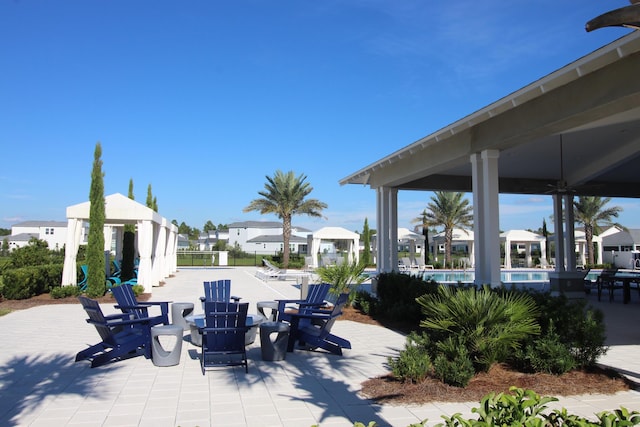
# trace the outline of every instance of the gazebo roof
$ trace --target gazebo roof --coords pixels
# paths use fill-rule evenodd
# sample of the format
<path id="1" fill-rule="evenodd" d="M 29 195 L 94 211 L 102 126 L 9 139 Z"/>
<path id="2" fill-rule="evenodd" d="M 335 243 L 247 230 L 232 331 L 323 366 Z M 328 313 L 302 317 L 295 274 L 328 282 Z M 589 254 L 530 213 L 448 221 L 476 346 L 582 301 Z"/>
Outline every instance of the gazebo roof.
<path id="1" fill-rule="evenodd" d="M 329 240 L 333 239 L 338 240 L 346 240 L 359 239 L 359 234 L 350 231 L 344 228 L 340 227 L 324 227 L 312 233 L 314 239 L 324 239 Z"/>
<path id="2" fill-rule="evenodd" d="M 505 240 L 520 242 L 537 242 L 545 239 L 542 236 L 527 230 L 510 230 L 500 234 L 500 239 Z"/>
<path id="3" fill-rule="evenodd" d="M 135 223 L 142 220 L 149 220 L 155 223 L 161 224 L 166 221 L 161 215 L 149 208 L 119 193 L 115 193 L 105 197 L 105 224 L 114 224 Z M 73 218 L 83 220 L 88 220 L 90 211 L 90 201 L 89 201 L 67 207 L 67 218 Z"/>

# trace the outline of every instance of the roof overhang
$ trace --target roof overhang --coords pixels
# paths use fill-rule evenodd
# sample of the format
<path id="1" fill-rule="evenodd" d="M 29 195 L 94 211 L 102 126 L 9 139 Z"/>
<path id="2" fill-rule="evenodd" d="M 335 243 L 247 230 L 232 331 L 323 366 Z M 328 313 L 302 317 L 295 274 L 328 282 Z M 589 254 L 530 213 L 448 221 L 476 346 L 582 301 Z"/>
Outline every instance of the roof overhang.
<path id="1" fill-rule="evenodd" d="M 499 193 L 546 194 L 561 189 L 580 195 L 623 197 L 640 197 L 640 122 L 640 32 L 636 31 L 465 117 L 452 124 L 405 147 L 340 180 L 340 184 L 363 184 L 375 188 L 383 186 L 406 190 L 449 191 L 472 192 L 471 155 L 487 150 L 499 150 Z"/>

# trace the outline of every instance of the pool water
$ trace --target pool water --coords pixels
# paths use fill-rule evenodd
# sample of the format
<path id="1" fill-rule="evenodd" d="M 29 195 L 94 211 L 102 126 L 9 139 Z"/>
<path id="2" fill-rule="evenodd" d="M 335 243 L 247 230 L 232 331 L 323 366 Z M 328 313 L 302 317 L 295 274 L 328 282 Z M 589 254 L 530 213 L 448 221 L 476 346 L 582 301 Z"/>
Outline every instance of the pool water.
<path id="1" fill-rule="evenodd" d="M 475 275 L 474 271 L 429 271 L 423 273 L 422 280 L 433 280 L 440 283 L 458 283 L 456 282 L 470 283 L 474 282 Z M 505 283 L 545 282 L 549 282 L 548 271 L 506 271 L 501 271 L 501 281 Z"/>

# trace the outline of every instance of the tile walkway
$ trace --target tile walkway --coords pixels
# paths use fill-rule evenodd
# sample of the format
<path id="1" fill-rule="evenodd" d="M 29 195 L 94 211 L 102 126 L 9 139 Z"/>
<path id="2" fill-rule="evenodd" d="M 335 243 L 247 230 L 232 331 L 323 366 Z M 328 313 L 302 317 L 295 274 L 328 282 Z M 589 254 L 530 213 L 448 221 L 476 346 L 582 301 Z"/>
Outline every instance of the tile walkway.
<path id="1" fill-rule="evenodd" d="M 349 338 L 353 348 L 340 357 L 321 353 L 298 351 L 288 354 L 284 362 L 262 362 L 258 339 L 248 347 L 249 374 L 242 367 L 220 368 L 201 374 L 197 348 L 184 340 L 180 364 L 173 367 L 155 367 L 150 360 L 139 357 L 92 369 L 87 362 L 74 363 L 75 352 L 99 341 L 95 328 L 84 322 L 86 315 L 79 304 L 41 306 L 0 317 L 0 339 L 3 349 L 0 353 L 0 425 L 5 426 L 300 426 L 350 426 L 356 421 L 376 421 L 379 426 L 405 426 L 429 418 L 429 426 L 441 421 L 440 415 L 459 412 L 468 417 L 477 402 L 459 403 L 433 403 L 407 406 L 377 405 L 359 395 L 358 390 L 364 380 L 385 373 L 387 357 L 395 355 L 404 345 L 404 336 L 385 328 L 346 321 L 338 321 L 334 327 L 335 334 Z M 255 268 L 182 268 L 161 287 L 154 288 L 153 301 L 193 302 L 198 313 L 203 280 L 232 279 L 232 291 L 251 304 L 250 312 L 256 312 L 256 302 L 281 298 L 298 298 L 299 289 L 295 282 L 274 280 L 267 283 L 255 278 Z M 592 294 L 590 298 L 608 314 L 610 352 L 601 359 L 602 363 L 619 369 L 640 380 L 640 327 L 640 298 L 634 295 L 631 304 L 597 302 Z M 630 391 L 611 396 L 589 395 L 562 398 L 554 407 L 566 407 L 570 412 L 585 416 L 622 406 L 640 411 L 640 392 Z M 102 305 L 105 312 L 116 312 L 111 306 Z"/>

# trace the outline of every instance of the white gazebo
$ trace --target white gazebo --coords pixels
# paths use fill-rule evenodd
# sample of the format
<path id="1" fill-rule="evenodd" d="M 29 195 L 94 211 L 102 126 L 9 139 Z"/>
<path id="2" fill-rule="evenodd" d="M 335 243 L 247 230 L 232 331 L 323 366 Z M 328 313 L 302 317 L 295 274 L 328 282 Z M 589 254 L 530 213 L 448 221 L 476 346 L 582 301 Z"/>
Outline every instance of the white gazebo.
<path id="1" fill-rule="evenodd" d="M 161 280 L 177 270 L 177 227 L 151 209 L 119 193 L 116 193 L 105 197 L 105 224 L 104 228 L 105 240 L 105 251 L 110 251 L 112 247 L 112 239 L 114 228 L 116 232 L 116 259 L 121 255 L 124 225 L 133 224 L 137 226 L 136 245 L 140 260 L 138 268 L 138 284 L 142 285 L 147 293 L 152 293 L 152 286 L 158 286 Z M 83 223 L 89 221 L 90 201 L 67 207 L 68 229 L 62 280 L 62 285 L 75 285 L 77 281 L 77 274 L 76 261 Z"/>
<path id="2" fill-rule="evenodd" d="M 469 256 L 468 263 L 465 262 L 465 267 L 474 267 L 475 252 L 474 231 L 457 228 L 452 229 L 452 246 L 463 244 L 468 247 Z M 433 253 L 436 258 L 439 251 L 438 246 L 445 244 L 445 232 L 443 231 L 433 236 L 433 241 L 434 249 Z"/>
<path id="3" fill-rule="evenodd" d="M 511 259 L 511 248 L 512 244 L 523 245 L 525 254 L 525 267 L 532 267 L 532 245 L 535 244 L 539 245 L 541 253 L 541 257 L 544 257 L 546 249 L 546 239 L 542 236 L 526 230 L 510 230 L 500 234 L 500 238 L 504 245 L 505 256 L 504 261 L 504 268 L 512 268 Z"/>
<path id="4" fill-rule="evenodd" d="M 346 241 L 348 246 L 347 253 L 348 262 L 359 261 L 359 241 L 360 237 L 358 233 L 353 232 L 341 227 L 324 227 L 307 236 L 307 238 L 309 253 L 313 260 L 312 267 L 318 267 L 318 255 L 322 241 Z"/>

